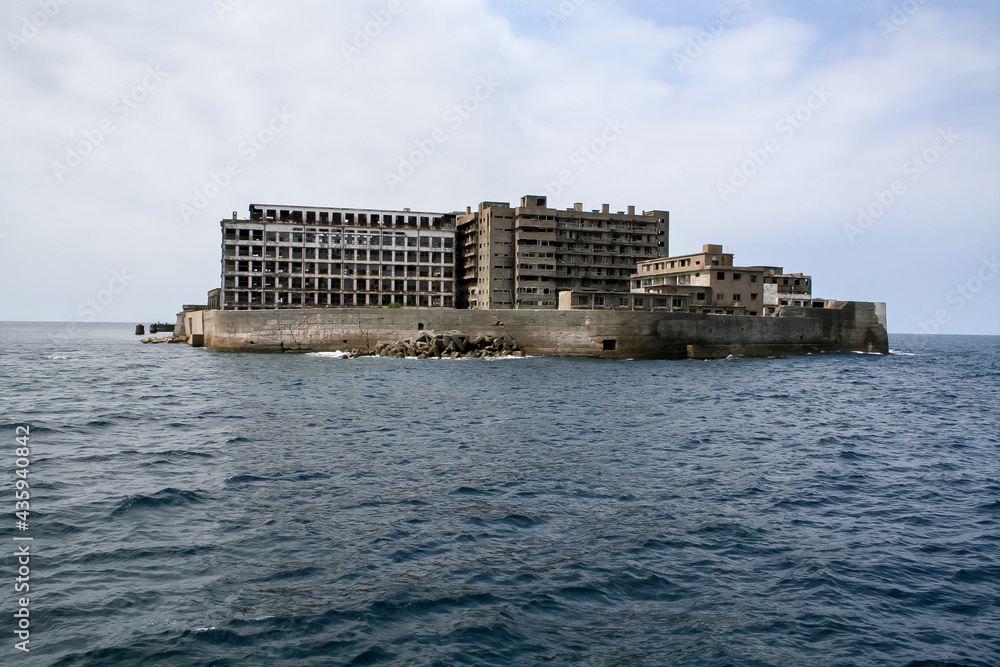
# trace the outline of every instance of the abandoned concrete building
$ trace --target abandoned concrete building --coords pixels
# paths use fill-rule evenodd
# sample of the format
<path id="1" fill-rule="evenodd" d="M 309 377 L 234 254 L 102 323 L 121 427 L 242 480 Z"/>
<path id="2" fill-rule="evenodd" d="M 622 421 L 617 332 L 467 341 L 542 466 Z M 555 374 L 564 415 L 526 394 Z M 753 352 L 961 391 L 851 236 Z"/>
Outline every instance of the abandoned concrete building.
<path id="1" fill-rule="evenodd" d="M 547 208 L 547 197 L 528 195 L 515 207 L 503 202 L 481 202 L 475 211 L 449 213 L 251 204 L 249 218 L 222 220 L 222 285 L 209 293 L 209 308 L 229 310 L 326 307 L 428 307 L 482 309 L 602 309 L 653 310 L 726 315 L 773 315 L 782 306 L 823 307 L 825 301 L 813 299 L 810 275 L 784 273 L 780 266 L 737 267 L 721 245 L 706 244 L 700 253 L 668 257 L 669 213 L 658 209 L 637 214 L 633 206 L 613 214 L 606 203 L 600 210 L 584 211 L 581 203 L 564 210 Z"/>
<path id="2" fill-rule="evenodd" d="M 438 213 L 363 209 L 251 205 L 249 220 L 238 220 L 235 211 L 231 220 L 222 220 L 222 287 L 215 299 L 221 309 L 261 309 L 336 306 L 414 306 L 455 307 L 455 244 L 454 217 Z"/>
<path id="3" fill-rule="evenodd" d="M 634 205 L 613 214 L 605 203 L 600 210 L 584 211 L 580 202 L 565 210 L 548 208 L 545 196 L 525 195 L 516 208 L 505 202 L 482 202 L 474 212 L 471 207 L 456 215 L 457 245 L 457 304 L 459 308 L 480 309 L 557 309 L 559 292 L 569 290 L 628 292 L 630 279 L 639 261 L 668 255 L 669 213 L 660 209 L 637 214 Z"/>
<path id="4" fill-rule="evenodd" d="M 812 302 L 811 277 L 801 274 L 786 274 L 780 266 L 733 266 L 733 253 L 724 253 L 721 245 L 705 244 L 701 253 L 641 261 L 631 281 L 631 292 L 662 298 L 663 307 L 682 312 L 737 315 L 769 315 L 774 313 L 778 306 L 823 307 L 824 301 Z"/>

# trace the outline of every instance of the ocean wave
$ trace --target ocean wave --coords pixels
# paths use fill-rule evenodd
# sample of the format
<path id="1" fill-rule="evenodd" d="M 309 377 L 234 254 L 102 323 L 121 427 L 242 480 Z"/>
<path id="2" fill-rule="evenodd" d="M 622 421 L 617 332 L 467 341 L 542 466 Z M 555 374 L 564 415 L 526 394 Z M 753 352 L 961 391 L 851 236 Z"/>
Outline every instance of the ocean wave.
<path id="1" fill-rule="evenodd" d="M 893 338 L 898 357 L 862 360 L 849 355 L 700 364 L 545 357 L 526 364 L 423 364 L 382 359 L 342 364 L 285 355 L 209 355 L 176 349 L 156 360 L 122 328 L 122 345 L 103 339 L 73 364 L 43 362 L 34 335 L 22 343 L 26 385 L 0 385 L 11 451 L 16 425 L 31 424 L 31 531 L 39 547 L 38 573 L 48 591 L 39 621 L 39 663 L 63 665 L 148 664 L 411 664 L 824 665 L 873 664 L 929 666 L 934 658 L 964 667 L 995 662 L 1000 492 L 995 472 L 1000 422 L 988 399 L 998 394 L 1000 351 L 994 337 Z M 30 375 L 38 367 L 59 368 L 63 376 Z M 19 362 L 4 337 L 3 364 Z M 11 518 L 0 536 L 22 536 Z"/>
<path id="2" fill-rule="evenodd" d="M 272 481 L 273 478 L 269 478 L 246 474 L 236 474 L 225 478 L 224 483 L 227 484 L 242 484 L 256 482 Z"/>
<path id="3" fill-rule="evenodd" d="M 151 495 L 138 494 L 129 496 L 120 502 L 111 513 L 112 516 L 121 516 L 137 510 L 148 509 L 154 509 L 162 507 L 173 507 L 203 502 L 204 496 L 200 492 L 171 488 L 165 488 Z"/>

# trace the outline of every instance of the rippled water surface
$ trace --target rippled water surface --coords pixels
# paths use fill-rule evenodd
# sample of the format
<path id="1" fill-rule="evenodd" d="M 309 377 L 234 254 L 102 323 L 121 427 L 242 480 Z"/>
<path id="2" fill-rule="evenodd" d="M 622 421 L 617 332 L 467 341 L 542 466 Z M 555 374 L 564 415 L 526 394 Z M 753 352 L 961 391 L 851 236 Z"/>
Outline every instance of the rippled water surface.
<path id="1" fill-rule="evenodd" d="M 996 665 L 1000 659 L 1000 458 L 998 337 L 890 337 L 891 356 L 851 354 L 781 359 L 651 362 L 550 358 L 495 360 L 338 359 L 319 355 L 224 355 L 178 345 L 141 346 L 130 325 L 0 324 L 3 483 L 13 512 L 15 426 L 31 427 L 31 525 L 19 532 L 10 513 L 1 526 L 3 581 L 15 577 L 12 536 L 33 535 L 30 655 L 14 650 L 12 585 L 0 599 L 5 628 L 0 663 L 33 665 L 536 665 Z"/>

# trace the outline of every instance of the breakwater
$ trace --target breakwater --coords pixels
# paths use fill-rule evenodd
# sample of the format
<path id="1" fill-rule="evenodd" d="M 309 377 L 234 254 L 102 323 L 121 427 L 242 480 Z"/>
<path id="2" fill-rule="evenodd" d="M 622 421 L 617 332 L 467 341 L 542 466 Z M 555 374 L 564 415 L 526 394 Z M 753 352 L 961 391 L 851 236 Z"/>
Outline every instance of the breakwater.
<path id="1" fill-rule="evenodd" d="M 889 353 L 883 304 L 871 302 L 827 302 L 824 308 L 782 308 L 775 317 L 717 315 L 648 311 L 598 310 L 463 310 L 432 308 L 334 308 L 232 311 L 212 310 L 180 312 L 174 334 L 186 337 L 190 344 L 224 352 L 281 352 L 358 351 L 367 355 L 375 352 L 379 342 L 404 341 L 426 333 L 431 336 L 457 330 L 470 337 L 492 337 L 510 341 L 526 354 L 648 359 L 719 358 L 731 355 L 753 357 L 853 351 Z"/>

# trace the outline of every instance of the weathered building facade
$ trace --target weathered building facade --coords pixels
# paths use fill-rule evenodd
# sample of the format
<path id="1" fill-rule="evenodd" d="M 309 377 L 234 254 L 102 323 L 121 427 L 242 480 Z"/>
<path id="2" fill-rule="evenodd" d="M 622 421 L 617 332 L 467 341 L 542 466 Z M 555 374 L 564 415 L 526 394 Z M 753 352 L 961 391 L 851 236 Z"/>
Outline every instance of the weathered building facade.
<path id="1" fill-rule="evenodd" d="M 459 308 L 482 309 L 558 309 L 558 292 L 573 289 L 628 293 L 631 277 L 639 261 L 668 255 L 669 213 L 660 209 L 636 214 L 634 206 L 612 214 L 606 204 L 600 210 L 584 211 L 581 203 L 565 210 L 548 208 L 545 196 L 525 195 L 516 208 L 505 202 L 482 202 L 475 211 L 470 208 L 456 216 L 458 263 L 457 303 Z"/>
<path id="2" fill-rule="evenodd" d="M 630 286 L 632 292 L 656 294 L 671 298 L 676 310 L 706 314 L 744 314 L 754 316 L 773 314 L 778 306 L 823 307 L 822 300 L 813 304 L 811 290 L 812 277 L 801 274 L 786 274 L 780 266 L 734 266 L 732 253 L 724 253 L 721 245 L 706 244 L 700 253 L 639 262 Z"/>
<path id="3" fill-rule="evenodd" d="M 400 306 L 455 307 L 455 243 L 454 216 L 426 212 L 361 209 L 251 205 L 249 219 L 222 220 L 222 285 L 217 300 L 220 309 L 231 310 L 345 306 Z"/>
<path id="4" fill-rule="evenodd" d="M 526 195 L 515 208 L 504 202 L 482 202 L 474 212 L 444 213 L 366 209 L 251 205 L 249 218 L 222 220 L 222 286 L 210 294 L 210 306 L 226 310 L 325 307 L 430 307 L 476 309 L 646 309 L 707 314 L 772 315 L 781 306 L 818 307 L 812 301 L 810 276 L 784 273 L 780 266 L 735 267 L 732 254 L 722 252 L 722 245 L 704 245 L 701 253 L 668 257 L 669 213 L 658 209 L 637 214 L 634 207 L 613 214 L 606 203 L 601 210 L 585 211 L 580 203 L 564 210 L 549 208 L 545 196 Z"/>

